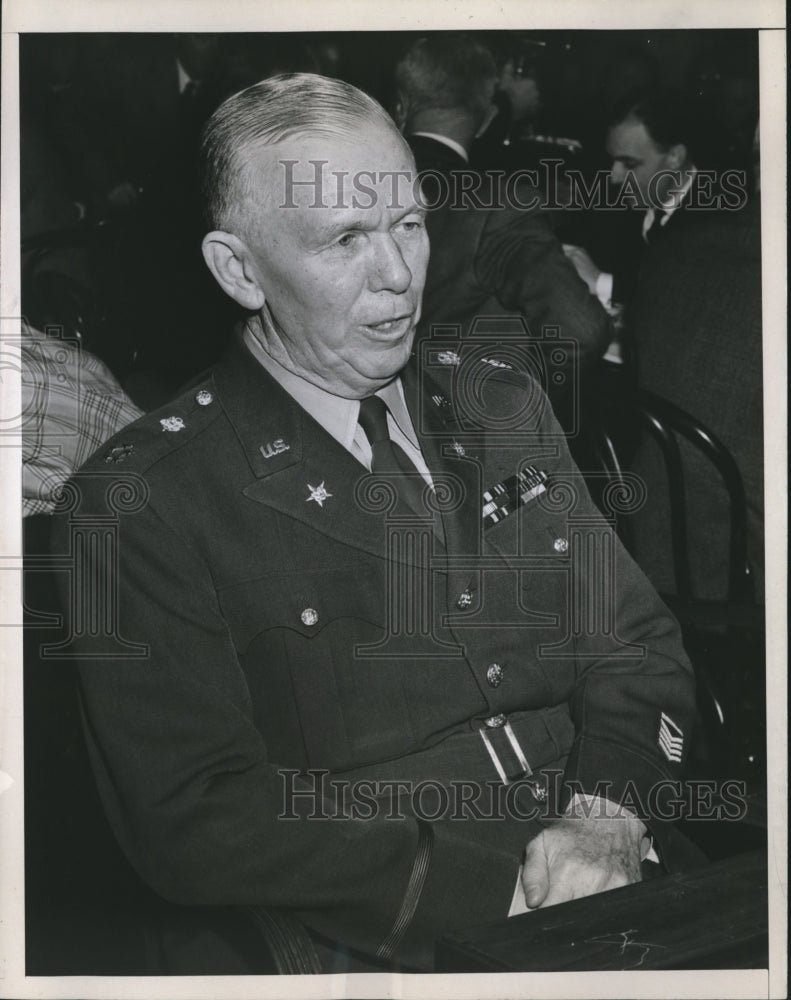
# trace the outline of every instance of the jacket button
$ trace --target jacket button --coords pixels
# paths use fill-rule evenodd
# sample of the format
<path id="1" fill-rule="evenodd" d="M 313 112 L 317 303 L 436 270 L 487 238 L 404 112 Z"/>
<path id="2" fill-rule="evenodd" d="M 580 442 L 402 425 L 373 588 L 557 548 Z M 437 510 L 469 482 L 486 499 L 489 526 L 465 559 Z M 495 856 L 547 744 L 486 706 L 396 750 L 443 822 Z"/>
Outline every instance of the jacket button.
<path id="1" fill-rule="evenodd" d="M 204 389 L 198 392 L 195 398 L 198 404 L 202 406 L 210 405 L 213 401 L 213 397 L 212 393 Z"/>
<path id="2" fill-rule="evenodd" d="M 560 553 L 564 553 L 568 550 L 569 544 L 566 538 L 559 537 L 554 540 L 553 547 L 556 552 Z"/>
<path id="3" fill-rule="evenodd" d="M 472 593 L 469 589 L 465 589 L 459 596 L 456 603 L 458 609 L 463 610 L 471 606 L 473 600 Z"/>
<path id="4" fill-rule="evenodd" d="M 498 714 L 485 719 L 484 722 L 487 728 L 500 728 L 506 723 L 506 716 L 503 714 Z"/>
<path id="5" fill-rule="evenodd" d="M 504 672 L 503 668 L 497 663 L 492 663 L 488 668 L 486 674 L 487 682 L 493 687 L 498 687 L 503 680 Z"/>
<path id="6" fill-rule="evenodd" d="M 312 626 L 318 624 L 319 616 L 316 610 L 312 608 L 307 608 L 302 611 L 300 616 L 303 624 L 307 626 Z"/>

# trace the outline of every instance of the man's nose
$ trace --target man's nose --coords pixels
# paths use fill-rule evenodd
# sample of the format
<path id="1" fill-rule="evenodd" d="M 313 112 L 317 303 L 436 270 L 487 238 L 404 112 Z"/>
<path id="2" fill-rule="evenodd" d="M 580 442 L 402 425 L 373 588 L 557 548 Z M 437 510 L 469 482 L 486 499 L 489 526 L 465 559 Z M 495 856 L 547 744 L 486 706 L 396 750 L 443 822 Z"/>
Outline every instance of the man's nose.
<path id="1" fill-rule="evenodd" d="M 374 254 L 371 266 L 370 283 L 373 291 L 385 290 L 400 293 L 405 292 L 410 286 L 412 279 L 412 273 L 405 260 L 400 247 L 398 243 L 391 234 L 382 234 L 380 239 L 374 240 Z"/>
<path id="2" fill-rule="evenodd" d="M 610 169 L 610 181 L 615 185 L 621 185 L 625 182 L 627 171 L 623 164 L 617 161 L 614 161 Z"/>

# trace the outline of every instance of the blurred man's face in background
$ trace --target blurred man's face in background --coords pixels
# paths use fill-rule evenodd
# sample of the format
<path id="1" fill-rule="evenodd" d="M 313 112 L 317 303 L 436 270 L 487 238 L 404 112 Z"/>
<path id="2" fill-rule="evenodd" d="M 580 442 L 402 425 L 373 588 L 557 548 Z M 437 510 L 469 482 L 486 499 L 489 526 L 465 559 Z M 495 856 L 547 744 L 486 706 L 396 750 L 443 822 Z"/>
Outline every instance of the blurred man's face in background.
<path id="1" fill-rule="evenodd" d="M 526 75 L 521 72 L 521 68 L 518 61 L 510 59 L 503 65 L 498 84 L 499 91 L 507 97 L 512 112 L 512 121 L 517 122 L 528 121 L 535 118 L 541 108 L 541 96 L 538 82 L 533 75 Z"/>
<path id="2" fill-rule="evenodd" d="M 658 199 L 663 200 L 674 185 L 673 178 L 663 176 L 658 183 L 651 185 L 652 178 L 661 170 L 678 170 L 678 162 L 672 150 L 663 150 L 654 142 L 644 124 L 636 119 L 629 118 L 612 127 L 608 133 L 606 146 L 608 154 L 613 161 L 610 171 L 610 181 L 617 187 L 623 186 L 630 171 L 647 207 Z"/>

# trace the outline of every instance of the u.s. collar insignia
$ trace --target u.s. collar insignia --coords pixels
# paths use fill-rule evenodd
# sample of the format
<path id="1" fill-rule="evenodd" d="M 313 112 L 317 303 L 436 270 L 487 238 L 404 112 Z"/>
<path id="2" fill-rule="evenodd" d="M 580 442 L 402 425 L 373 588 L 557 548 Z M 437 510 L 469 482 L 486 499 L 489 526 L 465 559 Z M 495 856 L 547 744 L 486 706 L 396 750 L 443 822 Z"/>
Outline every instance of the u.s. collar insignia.
<path id="1" fill-rule="evenodd" d="M 286 444 L 282 439 L 277 439 L 272 442 L 269 442 L 258 447 L 264 458 L 268 459 L 273 457 L 290 449 L 290 445 Z"/>
<path id="2" fill-rule="evenodd" d="M 451 447 L 456 454 L 463 457 L 466 453 L 464 448 L 458 441 L 453 441 Z"/>
<path id="3" fill-rule="evenodd" d="M 163 418 L 160 421 L 163 431 L 177 432 L 184 429 L 185 425 L 182 418 L 175 416 Z"/>
<path id="4" fill-rule="evenodd" d="M 310 492 L 310 497 L 306 498 L 306 502 L 315 501 L 321 507 L 323 507 L 324 502 L 333 495 L 326 490 L 324 480 L 317 487 L 307 484 Z"/>
<path id="5" fill-rule="evenodd" d="M 459 354 L 453 351 L 441 351 L 436 355 L 437 363 L 448 366 L 458 366 L 461 360 Z"/>

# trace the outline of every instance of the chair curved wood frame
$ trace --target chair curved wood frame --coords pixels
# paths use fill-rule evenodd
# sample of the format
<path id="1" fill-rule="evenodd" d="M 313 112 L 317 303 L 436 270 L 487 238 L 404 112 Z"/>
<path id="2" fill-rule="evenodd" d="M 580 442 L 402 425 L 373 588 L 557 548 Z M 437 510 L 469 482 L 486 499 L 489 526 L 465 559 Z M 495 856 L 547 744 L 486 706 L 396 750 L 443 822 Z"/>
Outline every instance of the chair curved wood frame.
<path id="1" fill-rule="evenodd" d="M 668 489 L 670 545 L 676 594 L 659 594 L 680 622 L 685 642 L 697 673 L 701 714 L 713 724 L 708 731 L 721 758 L 715 765 L 726 770 L 736 767 L 739 774 L 758 775 L 765 752 L 765 724 L 762 713 L 763 663 L 759 674 L 754 668 L 763 655 L 765 625 L 764 608 L 755 602 L 747 549 L 747 505 L 742 475 L 729 451 L 709 428 L 675 405 L 647 390 L 634 388 L 619 398 L 598 399 L 599 409 L 590 413 L 584 432 L 597 473 L 626 489 L 625 464 L 621 461 L 616 428 L 637 423 L 657 442 L 664 458 Z M 698 448 L 718 472 L 730 503 L 727 598 L 723 600 L 706 600 L 694 597 L 688 552 L 688 524 L 684 483 L 684 468 L 679 435 Z M 616 526 L 626 547 L 631 549 L 633 525 L 627 519 Z"/>
<path id="2" fill-rule="evenodd" d="M 742 476 L 731 454 L 713 432 L 682 409 L 645 389 L 634 389 L 621 404 L 607 404 L 605 419 L 594 420 L 588 428 L 588 436 L 598 463 L 612 481 L 624 483 L 623 468 L 613 436 L 607 425 L 607 418 L 633 418 L 639 421 L 658 443 L 665 461 L 670 502 L 670 538 L 676 594 L 663 596 L 683 623 L 718 625 L 742 625 L 759 629 L 763 624 L 763 610 L 755 606 L 747 549 L 747 505 Z M 688 552 L 688 524 L 685 499 L 683 462 L 676 434 L 680 434 L 698 448 L 709 459 L 720 475 L 730 503 L 727 614 L 723 613 L 723 603 L 695 599 L 693 592 Z M 629 548 L 628 529 L 625 541 Z"/>

